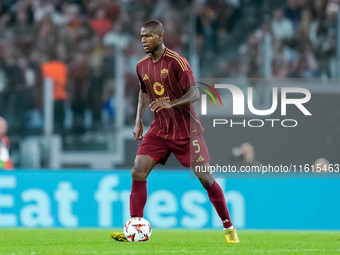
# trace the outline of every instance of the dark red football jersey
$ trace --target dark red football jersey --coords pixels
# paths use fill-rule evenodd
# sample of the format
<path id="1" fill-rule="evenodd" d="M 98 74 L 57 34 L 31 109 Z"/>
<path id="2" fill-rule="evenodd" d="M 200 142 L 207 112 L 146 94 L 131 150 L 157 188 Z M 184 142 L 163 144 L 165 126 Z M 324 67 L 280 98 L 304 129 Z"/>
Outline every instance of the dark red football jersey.
<path id="1" fill-rule="evenodd" d="M 147 93 L 151 103 L 156 100 L 164 100 L 169 102 L 182 97 L 185 93 L 185 89 L 191 86 L 197 86 L 191 69 L 186 59 L 175 52 L 166 48 L 162 56 L 157 62 L 153 62 L 150 55 L 148 55 L 139 61 L 136 67 L 138 78 L 140 82 L 140 87 L 142 91 Z M 180 139 L 186 139 L 203 133 L 203 129 L 198 118 L 195 108 L 193 104 L 189 104 L 187 105 L 158 111 L 153 114 L 155 118 L 150 127 L 149 132 L 165 139 L 177 140 Z"/>

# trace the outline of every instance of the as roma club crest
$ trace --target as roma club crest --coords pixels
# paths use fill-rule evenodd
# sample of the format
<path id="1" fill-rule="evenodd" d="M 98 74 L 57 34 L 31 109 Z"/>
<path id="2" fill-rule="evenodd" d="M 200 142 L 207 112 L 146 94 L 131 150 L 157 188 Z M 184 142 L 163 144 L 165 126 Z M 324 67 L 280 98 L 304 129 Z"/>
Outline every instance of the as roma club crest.
<path id="1" fill-rule="evenodd" d="M 161 75 L 164 80 L 168 75 L 168 69 L 164 68 L 161 70 Z"/>
<path id="2" fill-rule="evenodd" d="M 164 91 L 164 86 L 161 84 L 157 82 L 155 84 L 154 82 L 153 88 L 155 93 L 160 96 L 163 95 Z"/>

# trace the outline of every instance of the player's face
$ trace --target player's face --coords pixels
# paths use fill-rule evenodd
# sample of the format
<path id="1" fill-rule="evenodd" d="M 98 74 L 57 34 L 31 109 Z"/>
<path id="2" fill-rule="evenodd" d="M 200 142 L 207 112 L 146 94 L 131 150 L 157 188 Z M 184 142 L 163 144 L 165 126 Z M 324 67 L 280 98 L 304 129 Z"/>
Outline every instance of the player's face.
<path id="1" fill-rule="evenodd" d="M 149 28 L 144 28 L 144 26 L 141 30 L 141 39 L 143 46 L 144 49 L 147 54 L 155 52 L 162 44 L 162 35 L 156 32 Z"/>

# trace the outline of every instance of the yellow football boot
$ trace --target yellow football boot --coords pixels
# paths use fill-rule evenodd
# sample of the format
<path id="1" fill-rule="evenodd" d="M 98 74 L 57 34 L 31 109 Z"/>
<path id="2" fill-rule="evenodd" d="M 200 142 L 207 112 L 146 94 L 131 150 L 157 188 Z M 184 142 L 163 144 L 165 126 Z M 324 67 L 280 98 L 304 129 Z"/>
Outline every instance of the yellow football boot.
<path id="1" fill-rule="evenodd" d="M 128 241 L 125 236 L 124 233 L 120 233 L 112 232 L 110 235 L 110 237 L 116 241 L 121 242 L 128 242 Z"/>
<path id="2" fill-rule="evenodd" d="M 226 242 L 231 243 L 239 243 L 239 239 L 237 233 L 236 228 L 232 227 L 234 228 L 228 228 L 224 229 L 225 236 Z"/>

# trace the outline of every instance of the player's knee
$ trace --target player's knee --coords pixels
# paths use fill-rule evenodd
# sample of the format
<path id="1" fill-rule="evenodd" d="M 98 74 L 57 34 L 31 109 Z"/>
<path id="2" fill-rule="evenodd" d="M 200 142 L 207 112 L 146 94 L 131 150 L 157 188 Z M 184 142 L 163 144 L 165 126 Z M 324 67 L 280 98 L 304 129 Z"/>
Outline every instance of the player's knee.
<path id="1" fill-rule="evenodd" d="M 131 173 L 132 179 L 135 180 L 143 181 L 147 179 L 148 173 L 142 169 L 139 168 L 135 166 L 132 170 Z"/>
<path id="2" fill-rule="evenodd" d="M 213 184 L 214 183 L 214 179 L 203 178 L 199 178 L 200 181 L 203 187 L 206 189 L 210 188 Z"/>

